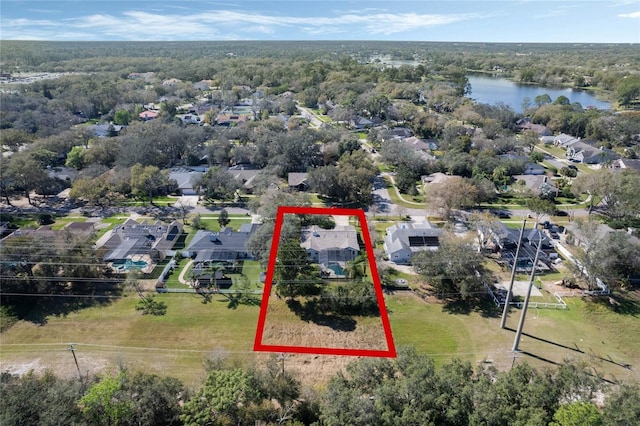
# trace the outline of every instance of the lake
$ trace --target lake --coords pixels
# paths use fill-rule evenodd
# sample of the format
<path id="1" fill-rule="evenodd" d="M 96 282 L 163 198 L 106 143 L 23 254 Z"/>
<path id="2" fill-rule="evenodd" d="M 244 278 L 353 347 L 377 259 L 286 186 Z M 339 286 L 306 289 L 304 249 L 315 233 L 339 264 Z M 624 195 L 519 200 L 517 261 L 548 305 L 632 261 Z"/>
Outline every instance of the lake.
<path id="1" fill-rule="evenodd" d="M 492 105 L 501 102 L 509 106 L 519 113 L 523 112 L 522 103 L 527 96 L 533 104 L 534 98 L 540 95 L 547 94 L 551 97 L 552 101 L 562 95 L 568 98 L 571 103 L 579 102 L 583 108 L 590 106 L 600 109 L 610 109 L 611 105 L 607 102 L 598 99 L 587 91 L 561 88 L 550 88 L 532 85 L 526 85 L 518 84 L 503 78 L 484 75 L 467 75 L 468 80 L 471 85 L 471 93 L 467 96 L 478 102 Z"/>

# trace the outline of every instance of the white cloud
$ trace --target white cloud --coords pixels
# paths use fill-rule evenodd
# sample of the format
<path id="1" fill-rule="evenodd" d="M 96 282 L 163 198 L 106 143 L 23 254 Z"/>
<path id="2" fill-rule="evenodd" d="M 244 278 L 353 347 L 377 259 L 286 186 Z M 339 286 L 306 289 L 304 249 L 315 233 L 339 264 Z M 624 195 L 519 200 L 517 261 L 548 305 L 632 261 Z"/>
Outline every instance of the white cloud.
<path id="1" fill-rule="evenodd" d="M 638 12 L 634 12 L 625 14 L 619 14 L 618 17 L 625 18 L 640 19 L 640 11 L 636 11 Z"/>
<path id="2" fill-rule="evenodd" d="M 69 40 L 68 35 L 83 35 L 80 39 L 98 40 L 106 37 L 120 39 L 153 40 L 184 39 L 216 39 L 231 31 L 235 34 L 262 34 L 275 35 L 279 29 L 297 30 L 310 35 L 333 34 L 345 32 L 358 33 L 366 32 L 375 35 L 388 35 L 481 18 L 474 14 L 439 14 L 389 13 L 375 8 L 364 14 L 344 13 L 333 16 L 284 16 L 246 12 L 241 10 L 220 10 L 191 13 L 163 14 L 137 10 L 124 11 L 120 15 L 104 14 L 95 14 L 58 21 L 51 20 L 9 19 L 2 20 L 3 38 L 24 38 L 31 34 L 39 34 L 48 39 Z"/>

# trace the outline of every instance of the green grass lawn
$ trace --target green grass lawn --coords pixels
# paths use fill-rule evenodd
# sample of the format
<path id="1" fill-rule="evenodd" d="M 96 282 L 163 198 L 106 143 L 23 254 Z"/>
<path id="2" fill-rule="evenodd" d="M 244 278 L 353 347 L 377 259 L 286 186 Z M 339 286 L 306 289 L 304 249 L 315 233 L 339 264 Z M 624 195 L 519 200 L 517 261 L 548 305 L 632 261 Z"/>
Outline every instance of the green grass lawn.
<path id="1" fill-rule="evenodd" d="M 209 302 L 196 294 L 157 294 L 155 299 L 167 303 L 167 315 L 160 317 L 144 316 L 134 308 L 139 299 L 135 294 L 115 300 L 107 306 L 85 309 L 62 316 L 50 316 L 44 326 L 21 320 L 1 334 L 0 366 L 19 365 L 25 368 L 49 368 L 56 372 L 74 373 L 75 366 L 67 348 L 73 341 L 81 370 L 95 372 L 104 367 L 123 365 L 133 369 L 141 368 L 154 373 L 176 376 L 191 385 L 199 383 L 204 375 L 203 359 L 213 352 L 221 351 L 248 366 L 257 359 L 252 349 L 258 313 L 258 306 L 231 304 L 228 298 L 214 294 Z M 567 359 L 583 360 L 596 372 L 612 380 L 640 376 L 638 368 L 627 370 L 622 364 L 640 365 L 640 323 L 637 305 L 626 306 L 624 312 L 615 312 L 604 303 L 596 303 L 578 298 L 567 298 L 569 308 L 565 310 L 530 309 L 520 346 L 521 352 L 514 354 L 511 350 L 520 313 L 520 309 L 511 309 L 505 331 L 499 328 L 500 318 L 493 309 L 451 310 L 437 300 L 428 297 L 426 302 L 410 292 L 399 291 L 385 298 L 396 346 L 409 345 L 431 356 L 439 366 L 456 357 L 475 363 L 485 361 L 505 370 L 515 362 L 526 361 L 537 366 L 549 366 Z M 259 275 L 259 268 L 247 261 L 244 269 L 247 276 Z"/>

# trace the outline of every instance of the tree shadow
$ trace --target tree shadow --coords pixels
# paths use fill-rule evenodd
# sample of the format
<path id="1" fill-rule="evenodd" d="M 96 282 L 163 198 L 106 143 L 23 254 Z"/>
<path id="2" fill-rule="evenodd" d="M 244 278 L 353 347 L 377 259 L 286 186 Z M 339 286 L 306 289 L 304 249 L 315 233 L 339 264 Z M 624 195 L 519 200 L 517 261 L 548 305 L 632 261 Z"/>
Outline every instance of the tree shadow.
<path id="1" fill-rule="evenodd" d="M 51 294 L 47 295 L 35 294 L 31 296 L 27 295 L 13 296 L 10 299 L 3 297 L 2 305 L 12 305 L 18 319 L 31 322 L 37 325 L 47 325 L 49 317 L 66 317 L 68 314 L 92 307 L 103 307 L 111 304 L 113 300 L 123 297 L 121 290 L 114 285 L 111 289 L 97 289 L 91 292 L 75 292 Z"/>
<path id="2" fill-rule="evenodd" d="M 226 298 L 220 301 L 227 302 L 227 309 L 237 309 L 239 305 L 255 306 L 259 306 L 262 300 L 253 294 L 242 292 L 236 292 L 234 293 L 221 293 Z"/>
<path id="3" fill-rule="evenodd" d="M 303 305 L 300 301 L 293 299 L 289 299 L 286 303 L 290 310 L 301 319 L 306 322 L 311 322 L 317 325 L 325 326 L 337 331 L 354 331 L 356 327 L 357 323 L 354 319 L 348 316 L 339 315 L 332 313 L 322 312 L 318 302 L 316 299 L 307 300 Z"/>
<path id="4" fill-rule="evenodd" d="M 640 316 L 640 300 L 635 299 L 631 294 L 617 293 L 609 296 L 598 296 L 590 299 L 592 303 L 605 307 L 610 310 L 621 315 L 626 315 L 636 317 Z"/>
<path id="5" fill-rule="evenodd" d="M 484 318 L 498 318 L 501 314 L 501 309 L 496 305 L 492 299 L 485 295 L 481 295 L 470 299 L 460 300 L 462 299 L 446 299 L 443 307 L 443 311 L 451 314 L 468 315 L 473 312 L 477 312 Z"/>

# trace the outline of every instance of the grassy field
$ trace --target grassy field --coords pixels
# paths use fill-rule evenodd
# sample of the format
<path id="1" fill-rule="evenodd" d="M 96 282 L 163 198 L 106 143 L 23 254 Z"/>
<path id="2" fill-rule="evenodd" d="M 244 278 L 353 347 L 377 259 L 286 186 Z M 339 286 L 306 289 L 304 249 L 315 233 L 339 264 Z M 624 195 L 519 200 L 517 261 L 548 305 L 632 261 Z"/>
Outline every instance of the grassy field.
<path id="1" fill-rule="evenodd" d="M 167 315 L 160 317 L 144 316 L 134 309 L 138 296 L 132 295 L 119 299 L 104 307 L 89 308 L 60 317 L 49 317 L 46 326 L 20 321 L 1 335 L 0 369 L 16 372 L 49 368 L 62 374 L 75 374 L 75 366 L 67 347 L 73 342 L 82 372 L 97 372 L 106 367 L 126 366 L 175 376 L 192 385 L 199 383 L 203 375 L 203 361 L 206 357 L 222 353 L 243 364 L 250 364 L 269 355 L 252 353 L 259 306 L 234 304 L 224 296 L 216 295 L 209 302 L 195 294 L 158 294 L 157 299 L 168 304 Z M 530 309 L 520 347 L 521 352 L 512 353 L 514 333 L 521 311 L 515 308 L 511 311 L 505 331 L 499 328 L 499 312 L 490 305 L 475 310 L 451 309 L 428 297 L 426 301 L 409 292 L 400 291 L 385 297 L 396 346 L 410 345 L 431 356 L 440 365 L 456 357 L 475 363 L 485 360 L 501 368 L 509 368 L 513 362 L 527 361 L 538 366 L 558 364 L 565 359 L 585 360 L 596 372 L 612 380 L 634 377 L 640 379 L 637 367 L 629 371 L 624 365 L 637 366 L 640 361 L 640 327 L 637 304 L 626 305 L 623 311 L 615 312 L 605 305 L 576 298 L 567 299 L 569 310 Z M 287 362 L 310 383 L 321 383 L 345 365 L 351 358 L 296 355 L 290 354 Z M 359 322 L 361 335 L 339 333 L 340 343 L 371 344 L 380 340 L 379 319 L 372 317 Z M 300 330 L 280 329 L 289 343 L 314 338 L 323 341 L 327 336 L 317 331 L 326 328 L 329 332 L 329 346 L 337 334 L 327 327 L 311 327 L 312 335 Z M 289 322 L 291 314 L 277 305 L 272 312 L 272 328 Z"/>

